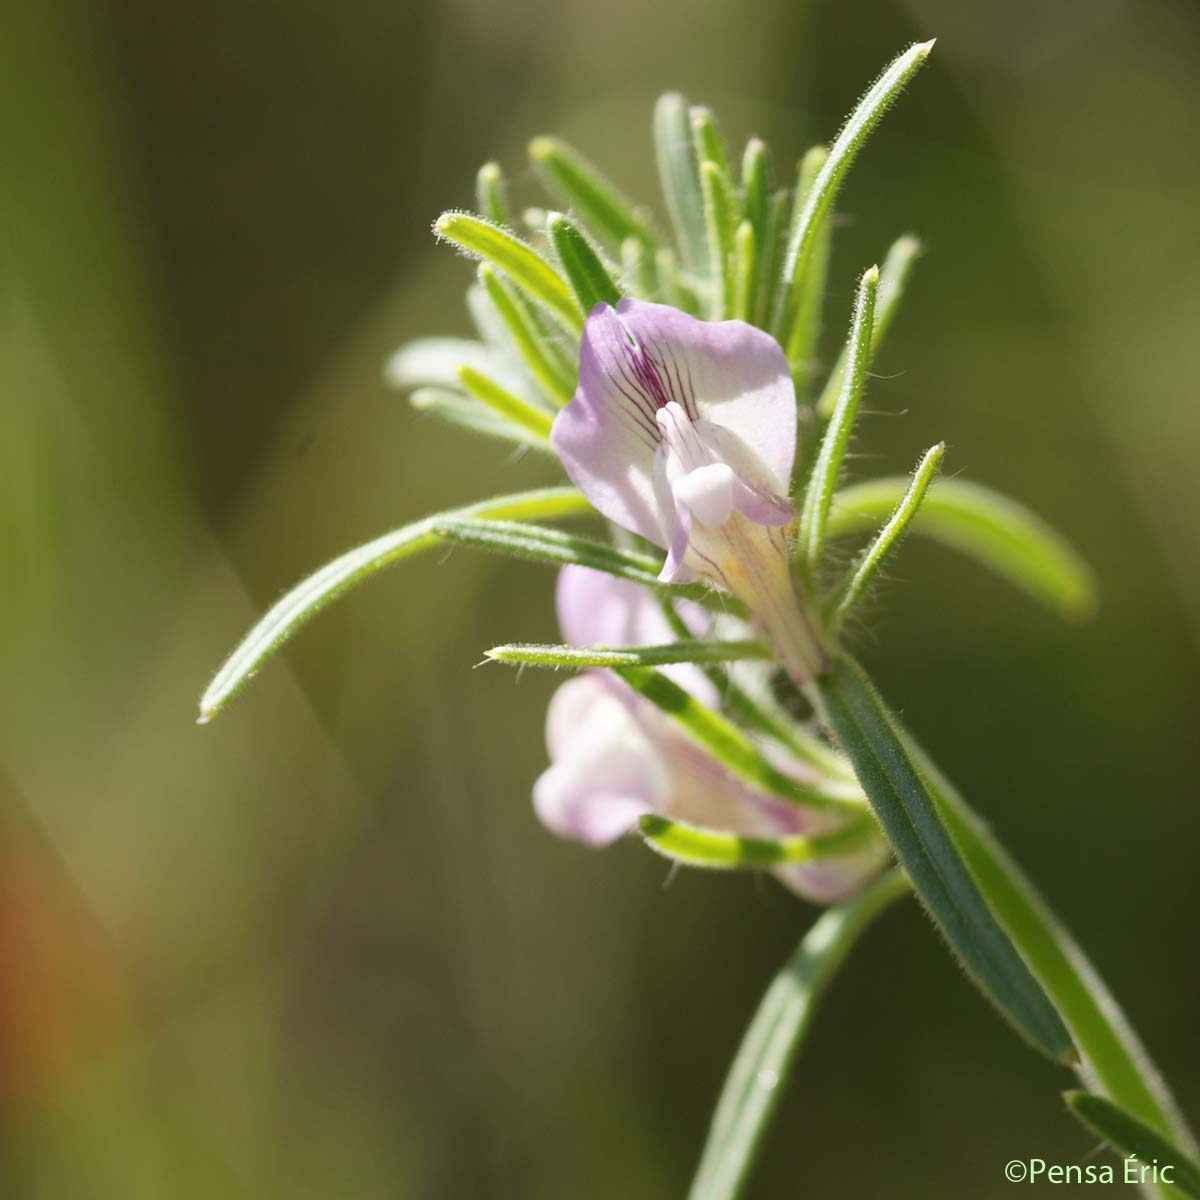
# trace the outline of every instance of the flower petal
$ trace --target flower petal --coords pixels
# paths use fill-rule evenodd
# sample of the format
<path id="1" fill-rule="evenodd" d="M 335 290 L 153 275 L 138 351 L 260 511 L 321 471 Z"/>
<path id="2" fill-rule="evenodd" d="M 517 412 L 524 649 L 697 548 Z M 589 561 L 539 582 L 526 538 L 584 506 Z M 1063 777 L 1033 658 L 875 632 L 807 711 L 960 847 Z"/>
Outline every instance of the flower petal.
<path id="1" fill-rule="evenodd" d="M 554 762 L 534 784 L 534 807 L 540 819 L 553 833 L 601 847 L 632 830 L 639 816 L 656 809 L 670 789 L 670 778 L 661 756 L 618 694 L 597 672 L 574 678 L 559 688 L 551 702 L 547 720 L 547 739 Z"/>
<path id="2" fill-rule="evenodd" d="M 669 307 L 627 298 L 615 308 L 596 305 L 585 324 L 581 347 L 579 389 L 556 419 L 550 440 L 572 480 L 604 515 L 659 545 L 665 545 L 671 525 L 665 526 L 652 482 L 653 457 L 661 439 L 656 414 L 674 400 L 691 421 L 707 421 L 724 429 L 738 461 L 727 460 L 749 487 L 786 497 L 795 449 L 796 419 L 794 392 L 785 355 L 772 337 L 740 321 L 706 323 Z"/>

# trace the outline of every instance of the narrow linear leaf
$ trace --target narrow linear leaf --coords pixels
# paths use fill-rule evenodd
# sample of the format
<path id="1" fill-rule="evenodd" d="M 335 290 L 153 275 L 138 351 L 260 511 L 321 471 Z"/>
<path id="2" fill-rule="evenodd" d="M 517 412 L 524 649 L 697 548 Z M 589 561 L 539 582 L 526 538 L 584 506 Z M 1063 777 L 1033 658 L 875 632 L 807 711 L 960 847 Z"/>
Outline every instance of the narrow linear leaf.
<path id="1" fill-rule="evenodd" d="M 549 435 L 552 424 L 552 417 L 542 409 L 534 407 L 505 389 L 491 379 L 467 365 L 459 368 L 459 379 L 464 388 L 490 410 L 500 419 L 516 426 L 533 438 L 549 445 Z"/>
<path id="2" fill-rule="evenodd" d="M 712 111 L 702 106 L 691 106 L 689 116 L 696 159 L 701 165 L 706 161 L 711 162 L 718 171 L 729 189 L 733 188 L 733 176 L 727 152 Z"/>
<path id="3" fill-rule="evenodd" d="M 911 527 L 913 532 L 964 553 L 1068 619 L 1081 620 L 1093 614 L 1098 600 L 1094 576 L 1087 563 L 1057 531 L 1026 507 L 992 489 L 976 483 L 942 479 L 932 484 Z M 830 537 L 844 537 L 864 532 L 876 526 L 903 496 L 909 481 L 902 477 L 890 477 L 853 485 L 837 492 L 832 505 L 828 532 Z"/>
<path id="4" fill-rule="evenodd" d="M 656 246 L 656 238 L 649 224 L 632 201 L 607 179 L 599 169 L 576 150 L 558 138 L 543 136 L 534 139 L 528 146 L 530 159 L 546 186 L 566 205 L 573 208 L 586 224 L 615 249 L 627 238 L 635 238 L 648 247 Z"/>
<path id="5" fill-rule="evenodd" d="M 488 221 L 497 226 L 511 226 L 511 218 L 508 210 L 505 181 L 499 164 L 493 161 L 484 164 L 479 170 L 476 177 L 476 195 L 479 211 Z"/>
<path id="6" fill-rule="evenodd" d="M 787 192 L 781 190 L 770 197 L 767 210 L 767 219 L 764 243 L 760 246 L 759 287 L 754 322 L 759 328 L 767 329 L 775 301 L 784 251 L 788 201 Z"/>
<path id="7" fill-rule="evenodd" d="M 329 603 L 360 582 L 388 566 L 439 544 L 436 525 L 456 515 L 514 519 L 565 519 L 594 513 L 588 501 L 575 488 L 556 487 L 506 495 L 428 517 L 395 530 L 340 556 L 285 594 L 257 623 L 219 669 L 200 700 L 200 723 L 207 723 L 229 702 L 293 633 Z"/>
<path id="8" fill-rule="evenodd" d="M 1200 1198 L 1200 1166 L 1192 1160 L 1178 1147 L 1153 1128 L 1107 1098 L 1081 1090 L 1064 1091 L 1064 1099 L 1071 1111 L 1090 1131 L 1107 1141 L 1126 1158 L 1135 1158 L 1155 1175 L 1148 1175 L 1149 1180 L 1156 1178 L 1189 1197 Z"/>
<path id="9" fill-rule="evenodd" d="M 753 136 L 746 144 L 741 167 L 741 185 L 743 197 L 743 211 L 754 232 L 756 243 L 762 245 L 767 233 L 768 210 L 770 202 L 770 166 L 768 150 L 762 139 Z"/>
<path id="10" fill-rule="evenodd" d="M 813 246 L 805 272 L 784 284 L 788 291 L 784 298 L 777 336 L 784 347 L 802 398 L 807 399 L 807 390 L 816 371 L 817 353 L 833 236 L 833 215 L 831 209 L 821 219 L 813 235 Z M 823 146 L 813 146 L 799 163 L 798 181 L 789 238 L 796 228 L 805 211 L 805 204 L 828 157 L 828 150 Z"/>
<path id="11" fill-rule="evenodd" d="M 755 300 L 757 292 L 757 274 L 758 258 L 754 228 L 748 220 L 738 226 L 734 240 L 734 292 L 731 315 L 740 320 L 749 321 L 753 319 Z"/>
<path id="12" fill-rule="evenodd" d="M 890 904 L 908 893 L 910 885 L 902 870 L 887 872 L 855 898 L 826 911 L 812 926 L 766 991 L 738 1049 L 716 1107 L 697 1173 L 687 1200 L 732 1200 L 741 1195 L 782 1095 L 800 1047 L 811 1026 L 816 1010 L 835 974 L 865 931 Z"/>
<path id="13" fill-rule="evenodd" d="M 479 279 L 508 333 L 509 337 L 529 370 L 553 404 L 561 406 L 568 402 L 573 394 L 575 383 L 574 375 L 537 323 L 530 309 L 523 302 L 523 298 L 505 283 L 504 279 L 490 264 L 484 263 L 479 266 Z"/>
<path id="14" fill-rule="evenodd" d="M 511 442 L 545 452 L 552 452 L 546 439 L 500 418 L 474 398 L 442 388 L 419 388 L 410 395 L 410 403 L 414 409 L 483 435 Z"/>
<path id="15" fill-rule="evenodd" d="M 887 67 L 855 108 L 830 149 L 829 154 L 807 197 L 800 217 L 791 235 L 783 272 L 784 279 L 789 285 L 800 281 L 809 268 L 818 232 L 850 167 L 875 126 L 928 56 L 934 42 L 912 45 Z"/>
<path id="16" fill-rule="evenodd" d="M 829 833 L 812 836 L 797 835 L 777 838 L 765 838 L 731 834 L 692 825 L 656 815 L 644 815 L 639 822 L 639 831 L 650 848 L 673 861 L 690 866 L 722 870 L 751 869 L 802 863 L 853 853 L 877 837 L 875 823 L 868 813 L 853 819 L 842 828 Z"/>
<path id="17" fill-rule="evenodd" d="M 870 362 L 874 361 L 892 324 L 904 294 L 912 269 L 922 250 L 919 240 L 911 235 L 903 235 L 890 247 L 881 268 L 870 348 Z M 842 388 L 848 355 L 848 348 L 844 347 L 826 382 L 816 406 L 818 415 L 826 419 L 832 415 Z"/>
<path id="18" fill-rule="evenodd" d="M 1058 1013 L 990 909 L 942 819 L 928 783 L 913 762 L 890 715 L 872 684 L 855 662 L 843 656 L 834 658 L 818 685 L 827 719 L 853 764 L 864 791 L 925 907 L 943 932 L 952 951 L 981 990 L 1031 1045 L 1056 1061 L 1074 1062 L 1077 1053 Z"/>
<path id="19" fill-rule="evenodd" d="M 707 245 L 698 164 L 694 150 L 688 102 L 680 93 L 666 93 L 657 101 L 654 116 L 654 139 L 661 184 L 671 222 L 687 269 L 701 272 L 707 269 Z"/>
<path id="20" fill-rule="evenodd" d="M 487 659 L 509 664 L 571 669 L 612 668 L 623 666 L 654 666 L 678 663 L 708 663 L 755 659 L 770 659 L 774 656 L 766 646 L 754 640 L 720 641 L 689 640 L 665 645 L 626 647 L 573 647 L 560 645 L 516 643 L 497 646 L 485 652 Z"/>
<path id="21" fill-rule="evenodd" d="M 849 337 L 849 367 L 834 415 L 826 431 L 804 495 L 798 530 L 798 545 L 801 558 L 811 577 L 815 577 L 823 550 L 829 510 L 851 436 L 865 382 L 878 275 L 877 269 L 872 267 L 862 275 L 856 298 L 852 325 Z"/>
<path id="22" fill-rule="evenodd" d="M 883 564 L 893 553 L 916 514 L 939 467 L 945 452 L 945 443 L 940 443 L 926 452 L 916 469 L 908 488 L 886 523 L 862 555 L 846 581 L 836 605 L 836 620 L 841 621 L 854 608 L 878 574 Z"/>
<path id="23" fill-rule="evenodd" d="M 709 272 L 712 283 L 711 316 L 715 319 L 721 319 L 730 315 L 733 303 L 734 289 L 733 243 L 736 214 L 730 187 L 717 165 L 705 160 L 700 166 L 701 184 L 704 207 L 706 234 L 709 250 Z"/>
<path id="24" fill-rule="evenodd" d="M 941 817 L 996 916 L 1061 1014 L 1081 1055 L 1081 1073 L 1090 1084 L 1101 1088 L 1110 1098 L 1196 1156 L 1200 1151 L 1166 1084 L 1104 981 L 1020 868 L 900 722 L 892 718 L 909 755 L 923 775 Z"/>
<path id="25" fill-rule="evenodd" d="M 607 544 L 523 522 L 451 513 L 434 525 L 435 537 L 494 553 L 521 558 L 555 567 L 571 564 L 585 566 L 624 578 L 651 588 L 701 602 L 718 603 L 725 599 L 699 584 L 669 585 L 658 582 L 661 561 L 637 551 L 620 549 Z"/>
<path id="26" fill-rule="evenodd" d="M 604 303 L 615 307 L 623 293 L 583 233 L 561 213 L 548 213 L 547 218 L 547 230 L 555 253 L 585 314 L 590 313 L 595 304 Z"/>
<path id="27" fill-rule="evenodd" d="M 662 673 L 648 668 L 619 668 L 615 672 L 637 692 L 659 708 L 689 736 L 734 774 L 758 789 L 796 804 L 815 808 L 862 813 L 864 800 L 856 787 L 829 780 L 803 784 L 776 768 L 736 726 L 703 705 Z"/>
<path id="28" fill-rule="evenodd" d="M 505 273 L 518 286 L 543 305 L 569 330 L 577 333 L 582 329 L 583 315 L 568 285 L 552 266 L 539 256 L 530 246 L 507 231 L 479 217 L 460 212 L 447 212 L 437 219 L 433 229 L 441 237 L 454 243 L 470 254 L 486 261 Z"/>

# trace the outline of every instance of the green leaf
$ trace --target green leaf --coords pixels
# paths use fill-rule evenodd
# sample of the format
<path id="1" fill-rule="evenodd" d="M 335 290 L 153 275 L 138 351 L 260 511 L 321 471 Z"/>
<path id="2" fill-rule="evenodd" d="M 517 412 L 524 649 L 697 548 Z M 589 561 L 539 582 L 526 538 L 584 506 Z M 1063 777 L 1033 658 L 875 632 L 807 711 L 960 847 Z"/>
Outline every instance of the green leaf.
<path id="1" fill-rule="evenodd" d="M 518 286 L 543 305 L 569 330 L 576 333 L 582 329 L 583 315 L 571 290 L 561 276 L 527 244 L 506 230 L 476 216 L 460 212 L 446 212 L 434 224 L 435 232 L 441 237 L 454 243 L 470 254 L 490 263 L 503 272 Z"/>
<path id="2" fill-rule="evenodd" d="M 626 666 L 654 666 L 678 663 L 707 663 L 755 659 L 771 659 L 774 654 L 763 644 L 753 640 L 713 641 L 690 640 L 665 645 L 626 647 L 573 647 L 562 645 L 516 643 L 497 646 L 485 652 L 485 658 L 502 663 L 566 669 L 611 668 Z"/>
<path id="3" fill-rule="evenodd" d="M 419 388 L 410 395 L 410 403 L 414 409 L 481 434 L 552 453 L 546 439 L 498 417 L 477 400 L 443 388 Z"/>
<path id="4" fill-rule="evenodd" d="M 1091 1131 L 1107 1141 L 1127 1159 L 1135 1158 L 1140 1161 L 1134 1169 L 1143 1166 L 1147 1169 L 1147 1181 L 1154 1181 L 1156 1171 L 1158 1180 L 1173 1187 L 1186 1196 L 1200 1198 L 1200 1166 L 1160 1133 L 1109 1099 L 1086 1091 L 1064 1091 L 1064 1099 L 1075 1116 Z"/>
<path id="5" fill-rule="evenodd" d="M 807 402 L 809 385 L 816 372 L 818 348 L 833 230 L 832 211 L 827 211 L 813 235 L 813 246 L 805 271 L 788 283 L 779 326 L 779 339 L 784 346 L 801 399 Z M 793 232 L 805 210 L 805 203 L 828 156 L 825 146 L 814 146 L 806 153 L 800 164 L 792 226 Z"/>
<path id="6" fill-rule="evenodd" d="M 1089 566 L 1061 535 L 1023 505 L 985 486 L 960 480 L 938 480 L 930 488 L 912 526 L 912 531 L 966 554 L 1070 620 L 1081 620 L 1093 614 L 1097 600 L 1094 576 Z M 833 499 L 828 532 L 830 537 L 845 537 L 874 528 L 899 501 L 910 482 L 901 476 L 855 484 L 838 492 Z"/>
<path id="7" fill-rule="evenodd" d="M 765 143 L 760 138 L 754 137 L 747 142 L 743 156 L 741 170 L 741 183 L 745 217 L 750 223 L 754 233 L 756 243 L 761 246 L 767 236 L 768 211 L 770 200 L 770 168 L 768 151 Z"/>
<path id="8" fill-rule="evenodd" d="M 436 526 L 456 516 L 496 517 L 516 520 L 570 518 L 594 513 L 588 501 L 575 488 L 557 487 L 512 494 L 480 502 L 416 521 L 345 553 L 293 588 L 271 607 L 221 666 L 200 700 L 200 723 L 207 723 L 228 703 L 293 633 L 330 602 L 385 567 L 440 544 Z"/>
<path id="9" fill-rule="evenodd" d="M 507 227 L 512 225 L 506 198 L 506 186 L 500 166 L 494 162 L 487 162 L 479 169 L 476 179 L 476 194 L 479 211 L 491 224 Z"/>
<path id="10" fill-rule="evenodd" d="M 539 562 L 549 566 L 580 565 L 628 579 L 647 587 L 703 602 L 723 602 L 726 598 L 715 594 L 702 584 L 672 585 L 660 583 L 658 577 L 662 563 L 652 556 L 636 551 L 620 549 L 604 543 L 518 521 L 495 519 L 449 513 L 434 526 L 436 537 L 490 552 Z"/>
<path id="11" fill-rule="evenodd" d="M 889 905 L 909 891 L 909 881 L 898 869 L 882 876 L 858 896 L 825 912 L 813 925 L 768 988 L 746 1032 L 732 1064 L 716 1108 L 697 1173 L 688 1195 L 689 1200 L 733 1200 L 742 1194 L 772 1118 L 783 1094 L 799 1049 L 810 1028 L 818 1006 L 834 976 L 865 930 Z"/>
<path id="12" fill-rule="evenodd" d="M 524 431 L 533 439 L 539 440 L 548 446 L 552 419 L 544 410 L 534 407 L 500 386 L 493 380 L 467 366 L 459 368 L 459 379 L 464 388 L 503 421 L 510 423 Z"/>
<path id="13" fill-rule="evenodd" d="M 777 293 L 783 255 L 788 202 L 787 191 L 779 191 L 770 197 L 767 208 L 766 230 L 763 244 L 759 247 L 760 263 L 758 270 L 759 284 L 754 323 L 763 329 L 767 329 Z"/>
<path id="14" fill-rule="evenodd" d="M 870 348 L 870 362 L 874 361 L 898 310 L 913 266 L 922 250 L 919 240 L 911 235 L 904 235 L 890 247 L 881 269 Z M 816 407 L 819 415 L 827 419 L 832 414 L 842 387 L 849 348 L 844 347 L 823 388 Z"/>
<path id="15" fill-rule="evenodd" d="M 943 442 L 928 450 L 918 465 L 908 488 L 886 523 L 862 555 L 843 587 L 836 605 L 836 619 L 840 622 L 852 610 L 878 573 L 883 564 L 894 551 L 917 513 L 943 458 L 945 449 Z"/>
<path id="16" fill-rule="evenodd" d="M 757 251 L 754 229 L 748 219 L 738 226 L 734 240 L 734 266 L 733 271 L 734 289 L 731 316 L 748 322 L 753 320 L 757 289 L 757 270 L 759 257 Z"/>
<path id="17" fill-rule="evenodd" d="M 731 188 L 718 166 L 710 161 L 700 163 L 700 172 L 707 240 L 709 249 L 709 272 L 712 283 L 712 301 L 711 314 L 714 320 L 730 316 L 734 298 L 734 254 L 733 243 L 736 208 Z"/>
<path id="18" fill-rule="evenodd" d="M 639 830 L 648 845 L 663 856 L 689 866 L 726 870 L 768 867 L 803 863 L 848 854 L 860 849 L 877 837 L 875 822 L 868 814 L 863 814 L 836 831 L 813 836 L 798 835 L 776 838 L 754 837 L 727 833 L 699 827 L 657 815 L 646 815 L 639 819 Z"/>
<path id="19" fill-rule="evenodd" d="M 546 185 L 565 205 L 573 208 L 586 224 L 615 249 L 627 238 L 635 238 L 645 246 L 654 248 L 656 240 L 650 225 L 634 204 L 587 159 L 560 139 L 543 136 L 534 139 L 528 146 L 530 159 Z"/>
<path id="20" fill-rule="evenodd" d="M 1115 1101 L 1195 1155 L 1198 1148 L 1160 1072 L 1155 1067 L 1121 1009 L 1086 956 L 985 823 L 981 821 L 907 731 L 893 718 L 907 751 L 924 778 L 941 817 L 995 915 L 1059 1011 L 1079 1051 L 1086 1076 Z"/>
<path id="21" fill-rule="evenodd" d="M 871 87 L 852 113 L 836 139 L 806 198 L 800 217 L 792 231 L 782 276 L 788 285 L 794 285 L 801 281 L 809 269 L 821 226 L 828 213 L 850 167 L 875 126 L 928 56 L 934 44 L 929 42 L 912 46 L 891 63 Z"/>
<path id="22" fill-rule="evenodd" d="M 733 190 L 733 176 L 727 152 L 711 110 L 701 106 L 692 106 L 689 111 L 689 119 L 696 160 L 701 164 L 707 161 L 712 163 L 721 176 L 728 189 Z"/>
<path id="23" fill-rule="evenodd" d="M 550 212 L 547 216 L 547 231 L 556 255 L 574 291 L 582 311 L 587 315 L 598 302 L 615 306 L 622 297 L 622 292 L 594 249 L 580 230 L 563 214 Z"/>
<path id="24" fill-rule="evenodd" d="M 757 789 L 796 804 L 814 808 L 863 813 L 863 799 L 856 787 L 829 780 L 803 784 L 776 768 L 736 726 L 706 707 L 661 673 L 647 668 L 620 668 L 615 672 L 637 692 L 661 710 L 691 738 L 734 774 Z"/>
<path id="25" fill-rule="evenodd" d="M 818 680 L 821 702 L 834 733 L 851 760 L 865 793 L 925 907 L 943 932 L 952 951 L 981 990 L 1031 1045 L 1057 1061 L 1076 1062 L 1077 1054 L 1061 1018 L 990 909 L 941 816 L 928 782 L 912 761 L 892 717 L 858 664 L 843 656 L 833 658 L 826 674 Z"/>
<path id="26" fill-rule="evenodd" d="M 505 327 L 512 342 L 531 373 L 554 404 L 562 407 L 571 399 L 575 385 L 575 376 L 541 328 L 521 295 L 513 290 L 490 264 L 482 263 L 478 272 L 482 286 Z"/>
<path id="27" fill-rule="evenodd" d="M 866 377 L 871 329 L 879 271 L 872 266 L 862 277 L 857 294 L 849 339 L 850 351 L 849 368 L 836 410 L 827 430 L 805 492 L 798 527 L 798 551 L 810 577 L 815 579 L 823 548 L 829 510 L 851 436 Z"/>
<path id="28" fill-rule="evenodd" d="M 702 273 L 707 267 L 707 244 L 698 164 L 694 151 L 688 103 L 685 97 L 676 92 L 662 95 L 656 105 L 654 117 L 654 139 L 661 184 L 671 222 L 687 269 Z"/>

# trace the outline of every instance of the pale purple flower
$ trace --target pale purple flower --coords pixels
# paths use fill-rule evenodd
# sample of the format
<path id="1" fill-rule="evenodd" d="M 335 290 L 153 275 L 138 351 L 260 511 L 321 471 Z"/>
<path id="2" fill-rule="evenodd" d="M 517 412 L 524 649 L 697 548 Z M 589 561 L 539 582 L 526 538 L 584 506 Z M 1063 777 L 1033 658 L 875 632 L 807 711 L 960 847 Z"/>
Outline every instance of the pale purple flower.
<path id="1" fill-rule="evenodd" d="M 833 827 L 837 818 L 783 802 L 749 787 L 683 734 L 669 719 L 608 672 L 591 671 L 567 681 L 554 693 L 547 717 L 547 742 L 552 764 L 535 783 L 533 804 L 542 822 L 555 833 L 594 846 L 605 846 L 634 830 L 640 816 L 652 813 L 731 833 L 765 837 L 821 833 Z M 557 593 L 560 627 L 569 643 L 582 646 L 655 644 L 671 640 L 670 626 L 652 598 L 638 585 L 585 568 L 567 566 L 560 574 Z M 779 868 L 774 872 L 790 889 L 819 902 L 829 902 L 850 893 L 881 864 L 882 844 L 851 856 Z M 670 670 L 676 682 L 707 704 L 716 704 L 716 691 L 699 669 L 684 663 Z M 697 606 L 687 606 L 682 614 L 696 634 L 704 633 L 708 615 Z M 805 765 L 784 759 L 778 765 L 800 778 L 811 777 Z"/>
<path id="2" fill-rule="evenodd" d="M 771 336 L 741 321 L 706 323 L 666 306 L 624 298 L 616 308 L 597 304 L 586 321 L 581 344 L 579 386 L 573 399 L 557 416 L 550 439 L 572 480 L 603 515 L 668 551 L 660 577 L 665 582 L 708 581 L 740 598 L 774 642 L 792 676 L 805 684 L 821 670 L 825 658 L 791 584 L 785 533 L 795 514 L 787 499 L 796 443 L 795 397 L 786 356 Z"/>

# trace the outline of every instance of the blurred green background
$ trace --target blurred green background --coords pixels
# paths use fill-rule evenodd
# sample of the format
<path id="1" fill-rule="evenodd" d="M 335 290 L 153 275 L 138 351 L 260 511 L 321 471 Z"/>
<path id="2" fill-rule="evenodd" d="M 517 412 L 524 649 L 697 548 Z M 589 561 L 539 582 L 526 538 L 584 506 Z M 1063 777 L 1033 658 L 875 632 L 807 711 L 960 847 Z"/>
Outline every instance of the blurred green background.
<path id="1" fill-rule="evenodd" d="M 420 419 L 379 383 L 384 355 L 414 335 L 465 331 L 466 264 L 434 246 L 428 226 L 442 208 L 470 203 L 475 167 L 498 156 L 525 202 L 539 198 L 523 154 L 528 137 L 553 130 L 579 143 L 635 195 L 656 199 L 648 123 L 654 95 L 673 86 L 715 106 L 731 139 L 762 133 L 784 163 L 828 137 L 876 71 L 909 41 L 939 35 L 936 55 L 863 156 L 843 196 L 827 328 L 842 331 L 856 273 L 909 228 L 929 244 L 872 388 L 856 471 L 903 470 L 943 436 L 950 470 L 1013 491 L 1074 538 L 1099 570 L 1104 605 L 1091 625 L 1068 629 L 971 565 L 912 542 L 859 649 L 912 726 L 1032 873 L 1111 983 L 1194 1119 L 1200 1119 L 1198 796 L 1200 684 L 1200 415 L 1196 383 L 1200 318 L 1200 10 L 1183 0 L 852 4 L 722 0 L 534 3 L 232 0 L 12 0 L 0 45 L 0 406 L 0 1102 L 5 1198 L 682 1197 L 726 1063 L 763 986 L 814 914 L 767 881 L 669 872 L 633 843 L 599 855 L 549 837 L 529 810 L 551 677 L 469 669 L 495 641 L 551 636 L 550 576 L 459 550 L 380 578 L 322 616 L 227 714 L 203 731 L 192 724 L 199 689 L 249 623 L 283 588 L 339 551 L 429 509 L 549 478 L 548 470 Z M 1067 1078 L 1023 1049 L 960 976 L 913 905 L 889 914 L 835 985 L 773 1131 L 754 1196 L 1003 1197 L 1008 1158 L 1078 1162 L 1094 1149 L 1057 1100 Z"/>

